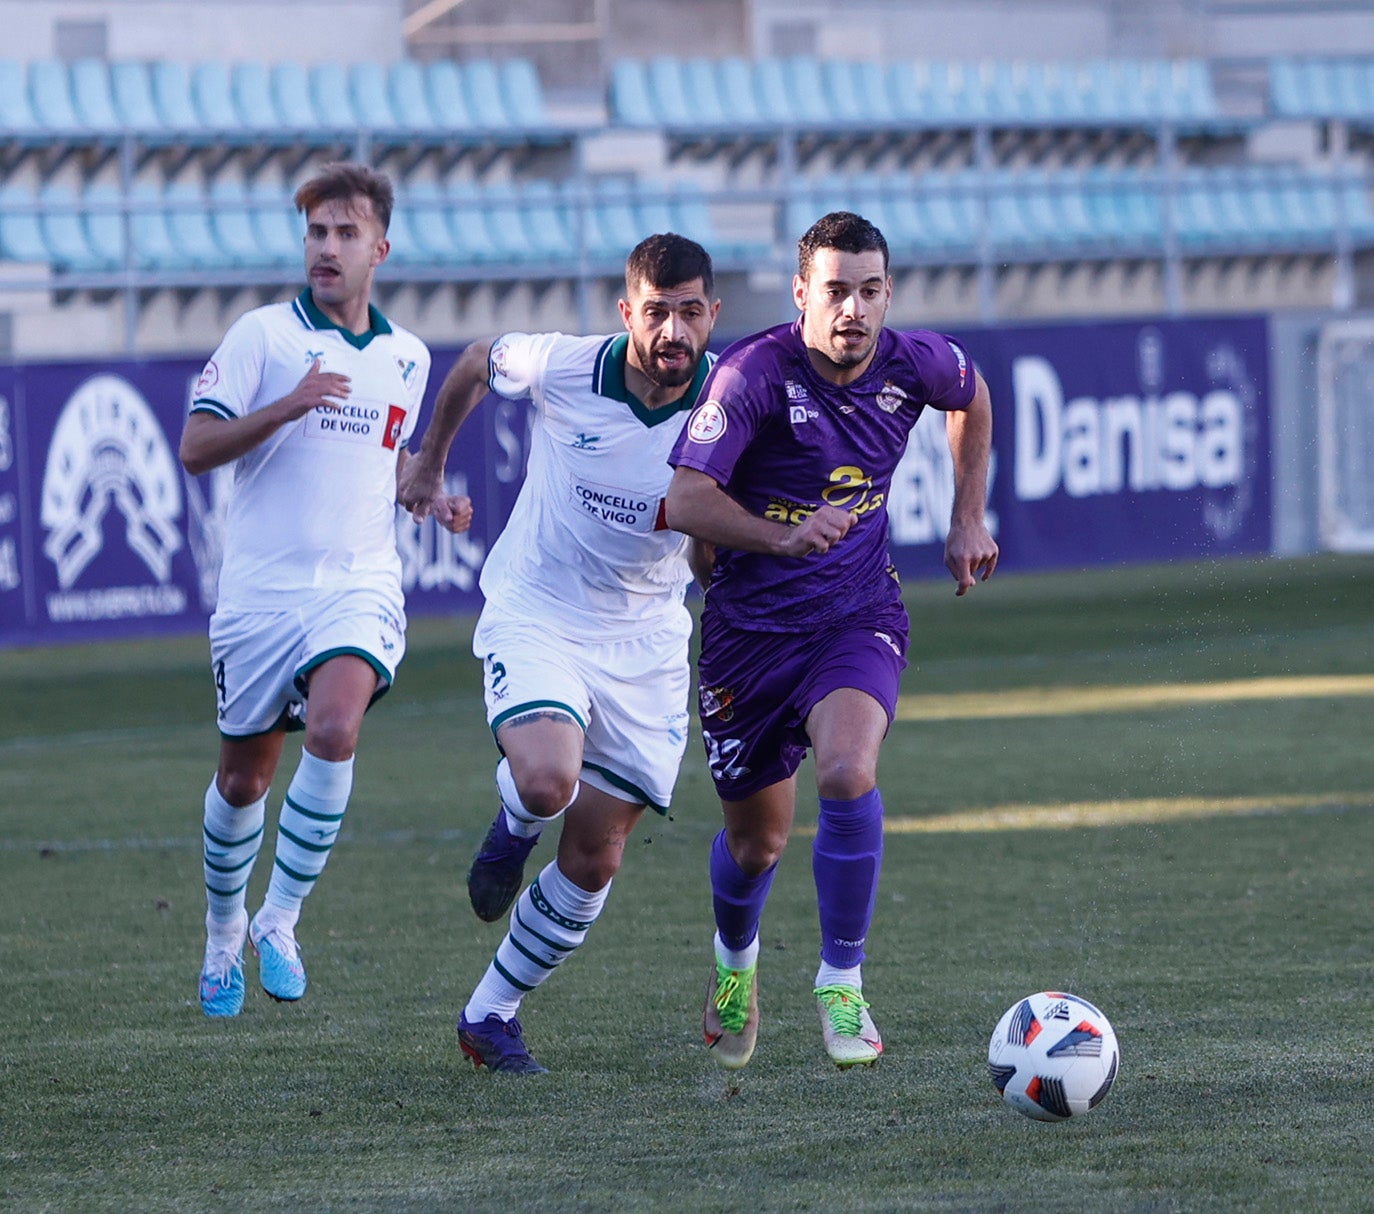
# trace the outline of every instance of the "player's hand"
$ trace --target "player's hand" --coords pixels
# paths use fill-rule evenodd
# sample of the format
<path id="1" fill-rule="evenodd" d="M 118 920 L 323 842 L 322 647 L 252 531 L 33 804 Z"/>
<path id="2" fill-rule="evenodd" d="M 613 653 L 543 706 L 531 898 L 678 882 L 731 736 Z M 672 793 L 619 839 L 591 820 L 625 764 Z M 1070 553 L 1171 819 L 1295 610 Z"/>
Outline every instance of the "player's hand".
<path id="1" fill-rule="evenodd" d="M 981 518 L 977 523 L 953 522 L 946 540 L 945 563 L 957 583 L 956 596 L 963 596 L 979 581 L 987 581 L 995 570 L 1000 550 Z"/>
<path id="2" fill-rule="evenodd" d="M 405 460 L 400 472 L 397 487 L 397 501 L 410 512 L 414 521 L 418 524 L 431 515 L 447 526 L 440 511 L 442 503 L 448 500 L 443 490 L 443 468 L 432 464 L 421 452 Z"/>
<path id="3" fill-rule="evenodd" d="M 823 505 L 798 525 L 792 528 L 786 538 L 782 555 L 801 556 L 825 553 L 845 536 L 857 520 L 858 515 L 829 505 Z"/>
<path id="4" fill-rule="evenodd" d="M 473 506 L 470 498 L 465 495 L 450 495 L 440 494 L 433 501 L 430 511 L 437 523 L 452 533 L 456 534 L 468 530 L 473 518 Z"/>
<path id="5" fill-rule="evenodd" d="M 305 375 L 296 386 L 281 402 L 287 411 L 289 419 L 299 418 L 314 408 L 335 406 L 351 394 L 351 378 L 341 373 L 321 371 L 320 358 L 315 358 Z"/>

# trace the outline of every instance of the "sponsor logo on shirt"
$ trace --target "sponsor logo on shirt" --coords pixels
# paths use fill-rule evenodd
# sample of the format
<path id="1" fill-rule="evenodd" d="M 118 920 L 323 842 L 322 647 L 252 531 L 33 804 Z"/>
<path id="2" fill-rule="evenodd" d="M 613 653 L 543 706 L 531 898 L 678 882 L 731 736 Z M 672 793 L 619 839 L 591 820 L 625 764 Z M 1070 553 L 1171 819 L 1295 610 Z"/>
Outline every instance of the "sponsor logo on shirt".
<path id="1" fill-rule="evenodd" d="M 956 359 L 959 375 L 959 381 L 961 389 L 965 385 L 968 369 L 966 356 L 960 347 L 951 342 L 947 342 Z"/>
<path id="2" fill-rule="evenodd" d="M 400 439 L 406 415 L 404 407 L 389 405 L 387 419 L 382 444 L 387 449 L 395 449 Z"/>
<path id="3" fill-rule="evenodd" d="M 339 404 L 319 406 L 305 415 L 305 432 L 307 436 L 369 444 L 378 443 L 385 448 L 393 450 L 398 446 L 407 412 L 403 407 L 394 405 L 375 405 L 350 401 Z"/>
<path id="4" fill-rule="evenodd" d="M 723 436 L 727 428 L 727 415 L 721 403 L 715 400 L 708 400 L 694 411 L 688 425 L 688 435 L 691 441 L 701 444 L 713 443 Z"/>
<path id="5" fill-rule="evenodd" d="M 805 401 L 809 400 L 809 396 L 805 386 L 797 383 L 788 379 L 785 383 L 785 392 L 789 401 Z"/>
<path id="6" fill-rule="evenodd" d="M 883 411 L 890 414 L 895 412 L 900 406 L 908 401 L 909 397 L 901 387 L 887 380 L 877 395 L 876 402 Z"/>
<path id="7" fill-rule="evenodd" d="M 596 444 L 600 441 L 600 436 L 590 436 L 580 431 L 572 445 L 575 449 L 584 450 L 597 450 Z"/>
<path id="8" fill-rule="evenodd" d="M 802 424 L 806 422 L 808 416 L 806 407 L 802 404 L 794 404 L 789 407 L 789 414 L 790 422 L 794 425 Z"/>
<path id="9" fill-rule="evenodd" d="M 602 523 L 616 529 L 640 533 L 655 530 L 661 507 L 661 499 L 623 489 L 581 481 L 572 485 L 573 500 L 587 513 Z"/>

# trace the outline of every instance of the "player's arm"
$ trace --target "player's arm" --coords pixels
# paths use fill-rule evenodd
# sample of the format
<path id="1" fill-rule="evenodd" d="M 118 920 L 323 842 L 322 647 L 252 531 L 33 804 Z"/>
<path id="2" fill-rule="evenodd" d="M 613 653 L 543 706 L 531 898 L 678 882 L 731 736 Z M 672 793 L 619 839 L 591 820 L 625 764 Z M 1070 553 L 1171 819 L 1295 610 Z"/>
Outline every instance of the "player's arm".
<path id="1" fill-rule="evenodd" d="M 206 411 L 192 412 L 188 419 L 179 445 L 179 459 L 188 473 L 198 475 L 235 460 L 257 447 L 284 425 L 297 419 L 318 406 L 335 404 L 347 397 L 351 390 L 349 377 L 338 373 L 321 371 L 318 358 L 294 389 L 284 397 L 263 408 L 235 418 L 223 418 Z"/>
<path id="2" fill-rule="evenodd" d="M 471 525 L 474 514 L 471 498 L 465 495 L 449 494 L 443 497 L 446 506 L 445 517 L 441 518 L 439 509 L 434 511 L 435 519 L 446 529 L 455 534 L 468 530 Z M 403 449 L 398 453 L 397 472 L 397 504 L 403 506 L 399 494 L 399 484 L 410 457 L 408 452 Z"/>
<path id="3" fill-rule="evenodd" d="M 946 429 L 954 466 L 954 502 L 945 551 L 945 563 L 957 582 L 956 595 L 962 596 L 979 581 L 986 581 L 996 569 L 999 548 L 986 526 L 985 508 L 992 433 L 992 411 L 988 388 L 981 375 L 975 371 L 975 391 L 973 399 L 965 410 L 951 411 L 946 414 Z"/>
<path id="4" fill-rule="evenodd" d="M 443 474 L 450 448 L 462 424 L 476 408 L 488 391 L 488 368 L 493 340 L 470 343 L 456 360 L 439 389 L 432 417 L 419 447 L 401 468 L 397 498 L 418 523 L 431 514 L 442 524 L 453 531 L 450 501 L 454 500 L 443 492 Z"/>
<path id="5" fill-rule="evenodd" d="M 825 552 L 846 534 L 857 517 L 851 513 L 825 504 L 796 526 L 771 521 L 750 513 L 724 491 L 712 476 L 693 468 L 679 465 L 671 479 L 666 500 L 666 521 L 671 528 L 710 544 L 771 555 L 796 557 Z"/>

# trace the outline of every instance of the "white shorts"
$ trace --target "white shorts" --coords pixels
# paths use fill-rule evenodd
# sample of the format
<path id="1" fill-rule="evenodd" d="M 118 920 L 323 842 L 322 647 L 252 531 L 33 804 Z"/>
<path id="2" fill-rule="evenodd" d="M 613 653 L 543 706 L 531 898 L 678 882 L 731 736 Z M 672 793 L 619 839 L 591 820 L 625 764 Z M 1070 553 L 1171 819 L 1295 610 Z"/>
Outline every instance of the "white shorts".
<path id="1" fill-rule="evenodd" d="M 405 650 L 405 615 L 394 597 L 371 591 L 344 591 L 303 598 L 301 605 L 286 610 L 216 611 L 210 621 L 209 636 L 220 733 L 227 738 L 251 737 L 280 728 L 304 728 L 308 674 L 327 659 L 347 653 L 361 657 L 376 670 L 378 683 L 373 702 L 389 689 Z"/>
<path id="2" fill-rule="evenodd" d="M 494 734 L 506 722 L 534 711 L 562 712 L 584 731 L 582 781 L 620 799 L 645 804 L 666 814 L 685 750 L 689 729 L 688 702 L 690 676 L 687 635 L 676 625 L 645 637 L 614 641 L 570 642 L 532 620 L 494 620 L 484 611 L 474 632 L 473 651 L 484 662 L 484 693 L 488 722 Z"/>

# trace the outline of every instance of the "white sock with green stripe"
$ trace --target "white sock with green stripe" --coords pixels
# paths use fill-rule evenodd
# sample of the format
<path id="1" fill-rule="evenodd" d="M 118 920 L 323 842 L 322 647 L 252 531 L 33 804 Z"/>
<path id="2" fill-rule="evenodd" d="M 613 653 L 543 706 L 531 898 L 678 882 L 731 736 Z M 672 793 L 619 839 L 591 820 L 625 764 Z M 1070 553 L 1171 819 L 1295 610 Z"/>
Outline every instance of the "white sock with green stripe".
<path id="1" fill-rule="evenodd" d="M 287 790 L 279 818 L 274 866 L 261 918 L 269 918 L 288 927 L 294 927 L 304 898 L 310 893 L 325 866 L 340 829 L 352 786 L 354 759 L 328 762 L 302 750 L 300 762 Z"/>
<path id="2" fill-rule="evenodd" d="M 524 996 L 541 984 L 582 942 L 604 906 L 612 883 L 595 892 L 584 891 L 560 872 L 556 860 L 548 864 L 521 895 L 511 915 L 510 929 L 462 1013 L 469 1022 L 480 1022 L 493 1012 L 506 1021 L 514 1017 Z"/>
<path id="3" fill-rule="evenodd" d="M 261 844 L 265 817 L 266 796 L 244 807 L 231 806 L 219 792 L 216 780 L 212 779 L 204 797 L 203 830 L 203 857 L 207 902 L 207 929 L 212 936 L 219 934 L 228 939 L 241 931 L 241 920 L 245 907 L 246 888 Z"/>

